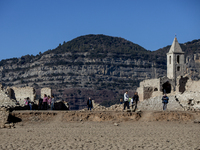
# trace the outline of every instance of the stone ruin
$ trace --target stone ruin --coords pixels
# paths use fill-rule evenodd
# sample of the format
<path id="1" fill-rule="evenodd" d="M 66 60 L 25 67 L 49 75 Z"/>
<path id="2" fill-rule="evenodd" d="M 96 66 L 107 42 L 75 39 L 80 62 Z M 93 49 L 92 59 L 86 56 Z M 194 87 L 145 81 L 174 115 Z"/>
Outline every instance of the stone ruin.
<path id="1" fill-rule="evenodd" d="M 1 83 L 0 86 L 0 107 L 16 107 L 16 105 L 24 106 L 24 99 L 28 97 L 30 98 L 30 101 L 35 102 L 36 98 L 36 93 L 34 88 L 32 87 L 6 87 L 8 88 L 4 89 Z M 41 91 L 41 97 L 42 99 L 44 94 L 51 95 L 51 91 L 52 92 L 50 88 L 42 88 Z"/>
<path id="2" fill-rule="evenodd" d="M 10 110 L 17 108 L 19 107 L 17 106 L 24 106 L 24 98 L 25 98 L 29 97 L 31 101 L 34 101 L 36 97 L 35 89 L 31 87 L 24 87 L 20 88 L 14 87 L 6 87 L 8 88 L 4 89 L 1 83 L 0 85 L 0 128 L 13 128 L 14 126 L 14 124 L 13 123 L 9 123 L 9 114 Z M 64 108 L 65 110 L 69 110 L 69 106 L 67 102 L 62 102 L 58 100 L 55 105 L 57 106 L 59 110 L 62 110 Z M 44 94 L 51 95 L 51 89 L 49 88 L 43 88 L 45 89 L 41 89 L 41 94 Z"/>
<path id="3" fill-rule="evenodd" d="M 0 84 L 1 87 L 0 92 L 0 107 L 15 107 L 16 105 L 16 100 L 10 98 L 6 90 L 2 88 L 2 85 Z"/>
<path id="4" fill-rule="evenodd" d="M 166 77 L 161 77 L 163 78 L 153 79 L 145 80 L 141 82 L 140 81 L 140 85 L 137 89 L 138 94 L 140 98 L 140 101 L 143 101 L 150 98 L 154 95 L 163 95 L 161 94 L 165 91 L 167 93 L 172 93 L 170 92 L 175 91 L 175 84 L 171 81 L 173 80 L 171 80 Z"/>
<path id="5" fill-rule="evenodd" d="M 0 94 L 0 108 L 2 107 L 11 108 L 11 110 L 20 110 L 29 109 L 25 107 L 24 106 L 24 99 L 28 97 L 30 98 L 30 101 L 35 102 L 33 103 L 38 104 L 38 100 L 36 100 L 36 93 L 34 88 L 32 87 L 8 87 L 5 89 L 3 89 L 3 87 L 0 83 L 0 89 L 1 87 Z M 69 105 L 67 102 L 60 100 L 56 100 L 55 107 L 56 110 L 69 110 Z M 42 88 L 41 91 L 41 98 L 45 97 L 44 96 L 44 94 L 51 96 L 52 95 L 52 91 L 51 88 Z M 37 106 L 35 105 L 32 106 L 35 107 L 37 110 Z"/>
<path id="6" fill-rule="evenodd" d="M 8 98 L 13 99 L 17 101 L 17 103 L 18 101 L 20 105 L 24 105 L 24 99 L 28 97 L 29 97 L 30 101 L 33 101 L 33 103 L 36 99 L 36 93 L 34 88 L 32 87 L 7 87 L 5 91 L 6 91 L 7 97 L 10 97 Z M 41 91 L 41 98 L 45 97 L 44 96 L 44 94 L 51 96 L 52 92 L 51 88 L 42 88 Z"/>
<path id="7" fill-rule="evenodd" d="M 24 103 L 24 99 L 28 97 L 29 97 L 31 101 L 34 101 L 36 97 L 36 93 L 34 88 L 32 87 L 7 87 L 7 90 L 6 88 L 9 97 L 12 99 L 16 99 L 19 103 L 21 105 L 25 104 Z"/>
<path id="8" fill-rule="evenodd" d="M 52 91 L 51 88 L 42 88 L 41 91 L 41 98 L 44 98 L 44 94 L 48 95 L 46 96 L 51 96 L 52 95 Z"/>
<path id="9" fill-rule="evenodd" d="M 182 94 L 182 92 L 180 92 L 175 95 L 177 100 L 178 100 L 182 107 L 186 110 L 200 110 L 200 93 L 199 89 L 200 85 L 200 80 L 198 81 L 192 81 L 191 78 L 189 78 L 186 83 L 185 86 L 185 90 Z"/>
<path id="10" fill-rule="evenodd" d="M 173 42 L 168 53 L 167 54 L 167 77 L 163 77 L 155 79 L 143 80 L 145 81 L 140 82 L 140 86 L 137 89 L 138 94 L 141 102 L 140 107 L 147 110 L 160 110 L 162 107 L 162 102 L 161 100 L 164 93 L 168 95 L 169 99 L 169 109 L 172 110 L 182 110 L 180 109 L 187 110 L 200 110 L 200 97 L 199 86 L 200 81 L 192 81 L 192 75 L 187 69 L 188 57 L 186 58 L 186 62 L 185 64 L 184 54 L 178 42 L 176 37 L 175 37 Z M 199 60 L 199 56 L 195 54 L 195 60 Z"/>
<path id="11" fill-rule="evenodd" d="M 200 111 L 200 93 L 199 89 L 200 85 L 200 80 L 198 81 L 193 81 L 190 76 L 190 75 L 186 74 L 185 76 L 181 76 L 177 77 L 176 82 L 177 82 L 176 86 L 165 77 L 157 79 L 145 80 L 140 83 L 140 87 L 137 90 L 138 94 L 140 98 L 140 103 L 138 107 L 143 110 L 162 110 L 162 99 L 161 101 L 164 92 L 162 91 L 167 87 L 163 86 L 166 82 L 169 86 L 168 90 L 166 89 L 168 97 L 169 97 L 168 110 L 185 110 Z"/>

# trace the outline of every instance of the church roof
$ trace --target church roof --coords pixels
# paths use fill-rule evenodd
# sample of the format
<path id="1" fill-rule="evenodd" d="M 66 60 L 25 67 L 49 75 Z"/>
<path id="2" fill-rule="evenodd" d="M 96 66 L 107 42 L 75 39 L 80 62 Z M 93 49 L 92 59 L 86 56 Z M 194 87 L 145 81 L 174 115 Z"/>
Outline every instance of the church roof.
<path id="1" fill-rule="evenodd" d="M 173 42 L 168 53 L 184 53 L 181 48 L 176 37 L 175 37 Z"/>

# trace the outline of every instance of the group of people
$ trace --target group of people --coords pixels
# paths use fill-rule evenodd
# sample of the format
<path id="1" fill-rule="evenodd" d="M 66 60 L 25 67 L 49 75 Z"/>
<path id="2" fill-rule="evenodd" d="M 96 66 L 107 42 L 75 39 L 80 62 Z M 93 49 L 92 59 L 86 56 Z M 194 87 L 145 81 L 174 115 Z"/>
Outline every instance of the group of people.
<path id="1" fill-rule="evenodd" d="M 39 104 L 38 105 L 39 109 L 43 110 L 47 110 L 47 109 L 51 108 L 51 110 L 55 110 L 54 109 L 55 100 L 54 95 L 51 95 L 51 97 L 46 95 L 47 94 L 44 94 L 44 98 L 39 100 Z"/>
<path id="2" fill-rule="evenodd" d="M 130 109 L 129 105 L 131 104 L 133 110 L 133 107 L 135 112 L 137 108 L 137 104 L 139 100 L 139 97 L 137 92 L 136 91 L 134 95 L 130 100 L 129 102 L 129 99 L 128 92 L 127 90 L 124 94 L 124 110 L 125 110 L 127 106 L 127 109 Z M 89 98 L 87 101 L 88 110 L 90 110 L 90 112 L 93 107 L 92 101 L 90 97 Z M 120 102 L 121 105 L 123 103 L 123 99 L 121 97 Z"/>
<path id="3" fill-rule="evenodd" d="M 124 101 L 123 101 L 122 97 L 120 100 L 120 104 L 122 104 L 124 103 L 124 110 L 125 110 L 127 106 L 127 109 L 130 109 L 130 104 L 134 112 L 136 111 L 138 102 L 139 102 L 139 97 L 137 92 L 135 92 L 134 96 L 131 98 L 129 98 L 128 92 L 127 90 L 124 94 Z M 44 95 L 44 99 L 40 98 L 38 104 L 38 110 L 46 110 L 50 108 L 51 110 L 55 110 L 54 109 L 55 100 L 54 95 L 51 95 L 51 97 L 46 95 L 45 93 Z M 167 108 L 168 101 L 169 99 L 165 93 L 163 97 L 162 96 L 163 110 L 166 110 Z M 28 105 L 31 111 L 33 107 L 32 107 L 34 103 L 30 101 L 30 98 L 28 97 L 24 99 L 24 103 L 27 107 Z M 92 101 L 90 97 L 89 98 L 87 102 L 88 110 L 90 110 L 90 112 L 93 107 Z"/>
<path id="4" fill-rule="evenodd" d="M 125 110 L 127 106 L 127 109 L 130 109 L 129 105 L 130 107 L 130 104 L 134 112 L 136 111 L 138 102 L 139 101 L 139 97 L 137 92 L 135 92 L 133 97 L 131 98 L 129 98 L 128 92 L 127 90 L 124 94 L 124 110 Z M 121 105 L 123 103 L 122 99 L 121 97 L 120 101 Z"/>
<path id="5" fill-rule="evenodd" d="M 43 99 L 41 98 L 39 99 L 38 106 L 38 110 L 46 110 L 50 108 L 52 109 L 50 110 L 54 110 L 55 99 L 53 94 L 52 96 L 51 94 L 51 97 L 46 95 L 47 94 L 44 94 L 44 98 Z M 34 103 L 30 101 L 30 98 L 28 97 L 24 99 L 24 103 L 27 107 L 28 105 L 31 111 L 32 109 L 32 107 Z"/>
<path id="6" fill-rule="evenodd" d="M 129 105 L 131 104 L 133 110 L 133 107 L 135 107 L 134 110 L 135 112 L 137 108 L 137 104 L 139 100 L 139 97 L 137 92 L 135 92 L 134 96 L 130 99 L 128 95 L 128 91 L 127 90 L 124 94 L 124 111 L 125 110 L 127 106 L 127 109 L 130 109 Z M 162 98 L 163 108 L 164 112 L 167 108 L 167 105 L 169 100 L 168 96 L 165 94 L 167 93 L 165 93 Z M 122 104 L 123 102 L 122 97 L 120 100 L 120 104 Z"/>

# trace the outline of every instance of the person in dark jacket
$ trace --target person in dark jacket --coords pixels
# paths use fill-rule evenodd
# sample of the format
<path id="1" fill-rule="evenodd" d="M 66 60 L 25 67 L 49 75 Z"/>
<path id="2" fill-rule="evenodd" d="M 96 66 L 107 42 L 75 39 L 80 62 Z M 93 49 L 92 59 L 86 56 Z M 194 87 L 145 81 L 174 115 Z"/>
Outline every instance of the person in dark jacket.
<path id="1" fill-rule="evenodd" d="M 42 106 L 43 100 L 44 99 L 40 98 L 38 104 L 38 110 L 42 110 L 43 109 Z"/>
<path id="2" fill-rule="evenodd" d="M 163 109 L 164 110 L 168 109 L 167 108 L 167 104 L 169 99 L 165 93 L 163 97 L 162 96 Z"/>
<path id="3" fill-rule="evenodd" d="M 135 112 L 137 108 L 137 104 L 139 100 L 139 97 L 137 92 L 136 91 L 133 97 L 133 101 L 135 108 L 134 107 L 134 112 Z"/>
<path id="4" fill-rule="evenodd" d="M 93 107 L 91 98 L 89 96 L 88 102 L 87 100 L 88 111 L 90 108 L 90 112 Z"/>

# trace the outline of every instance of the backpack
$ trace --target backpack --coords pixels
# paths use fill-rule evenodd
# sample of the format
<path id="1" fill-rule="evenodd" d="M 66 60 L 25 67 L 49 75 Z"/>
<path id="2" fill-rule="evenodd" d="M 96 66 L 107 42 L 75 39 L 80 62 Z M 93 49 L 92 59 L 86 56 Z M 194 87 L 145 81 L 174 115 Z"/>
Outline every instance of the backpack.
<path id="1" fill-rule="evenodd" d="M 25 101 L 25 105 L 28 105 L 28 100 L 27 99 L 23 100 Z"/>

